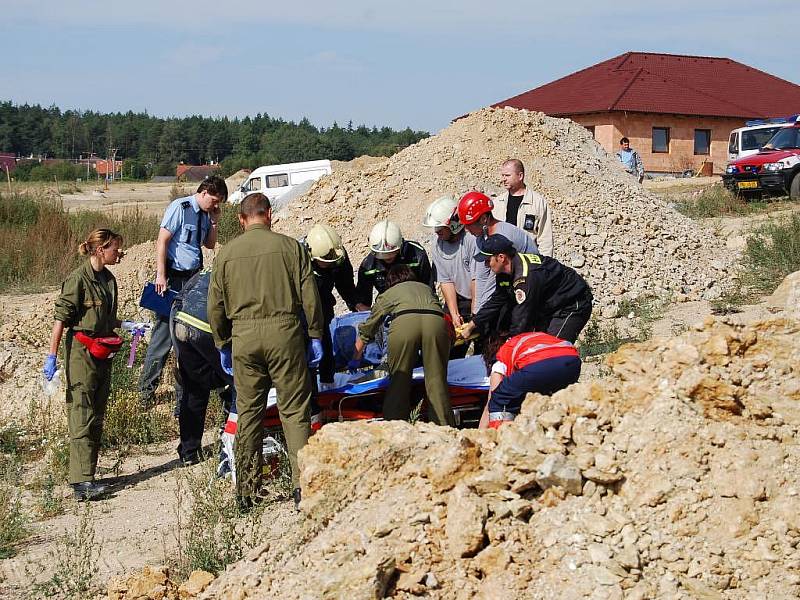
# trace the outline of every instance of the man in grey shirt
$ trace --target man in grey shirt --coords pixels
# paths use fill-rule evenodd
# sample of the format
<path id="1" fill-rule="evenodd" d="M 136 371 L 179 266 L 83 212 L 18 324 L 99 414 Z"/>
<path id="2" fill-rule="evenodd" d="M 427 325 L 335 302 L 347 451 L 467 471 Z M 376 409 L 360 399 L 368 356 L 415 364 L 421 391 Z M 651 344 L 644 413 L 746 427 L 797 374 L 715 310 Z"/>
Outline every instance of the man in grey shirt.
<path id="1" fill-rule="evenodd" d="M 495 234 L 502 234 L 511 241 L 518 253 L 539 254 L 535 241 L 525 231 L 509 223 L 496 219 L 492 213 L 493 203 L 489 197 L 479 192 L 469 192 L 462 197 L 458 204 L 457 211 L 460 220 L 474 239 L 478 236 L 487 236 Z M 472 313 L 477 313 L 483 305 L 491 296 L 495 288 L 495 276 L 489 268 L 486 262 L 472 260 L 472 276 L 475 281 L 475 292 Z"/>
<path id="2" fill-rule="evenodd" d="M 474 236 L 468 234 L 454 213 L 457 203 L 453 198 L 445 196 L 434 201 L 429 207 L 423 222 L 424 226 L 433 228 L 436 236 L 431 245 L 431 253 L 434 270 L 449 314 L 455 327 L 459 327 L 471 319 L 475 284 L 472 273 L 472 265 L 477 249 Z M 453 348 L 449 358 L 461 358 L 466 354 L 468 343 Z"/>

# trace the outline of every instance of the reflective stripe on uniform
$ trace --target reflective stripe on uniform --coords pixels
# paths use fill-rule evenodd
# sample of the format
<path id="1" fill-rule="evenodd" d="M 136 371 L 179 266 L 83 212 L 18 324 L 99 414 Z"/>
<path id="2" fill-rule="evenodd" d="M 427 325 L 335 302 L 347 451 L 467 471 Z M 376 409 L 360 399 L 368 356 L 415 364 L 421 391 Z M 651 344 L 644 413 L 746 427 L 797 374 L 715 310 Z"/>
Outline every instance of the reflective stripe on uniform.
<path id="1" fill-rule="evenodd" d="M 528 268 L 529 264 L 542 264 L 541 258 L 535 254 L 523 253 L 519 253 L 520 259 L 523 269 L 522 277 L 526 277 L 528 274 Z"/>
<path id="2" fill-rule="evenodd" d="M 212 333 L 211 329 L 209 324 L 194 316 L 189 314 L 182 311 L 178 311 L 175 315 L 175 319 L 192 326 L 200 330 L 208 333 Z"/>
<path id="3" fill-rule="evenodd" d="M 380 272 L 380 269 L 373 269 L 365 271 L 364 270 L 364 275 L 373 275 Z"/>
<path id="4" fill-rule="evenodd" d="M 573 347 L 573 344 L 568 341 L 564 340 L 554 344 L 539 344 L 527 349 L 520 354 L 519 358 L 539 351 L 543 349 L 565 347 Z M 517 354 L 523 344 L 532 338 L 541 334 L 541 332 L 535 332 L 524 336 L 516 343 L 512 352 L 511 361 L 511 369 L 518 358 Z"/>

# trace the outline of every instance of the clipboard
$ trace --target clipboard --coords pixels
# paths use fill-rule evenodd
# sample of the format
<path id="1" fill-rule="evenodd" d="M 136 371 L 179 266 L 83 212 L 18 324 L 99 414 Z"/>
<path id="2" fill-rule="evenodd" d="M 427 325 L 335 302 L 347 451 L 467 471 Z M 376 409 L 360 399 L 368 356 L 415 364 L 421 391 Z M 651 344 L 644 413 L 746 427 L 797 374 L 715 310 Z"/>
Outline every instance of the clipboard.
<path id="1" fill-rule="evenodd" d="M 155 284 L 151 282 L 145 285 L 140 299 L 139 306 L 143 308 L 148 309 L 154 312 L 160 317 L 165 319 L 169 319 L 172 304 L 177 296 L 177 292 L 168 288 L 165 291 L 163 296 L 156 292 Z"/>

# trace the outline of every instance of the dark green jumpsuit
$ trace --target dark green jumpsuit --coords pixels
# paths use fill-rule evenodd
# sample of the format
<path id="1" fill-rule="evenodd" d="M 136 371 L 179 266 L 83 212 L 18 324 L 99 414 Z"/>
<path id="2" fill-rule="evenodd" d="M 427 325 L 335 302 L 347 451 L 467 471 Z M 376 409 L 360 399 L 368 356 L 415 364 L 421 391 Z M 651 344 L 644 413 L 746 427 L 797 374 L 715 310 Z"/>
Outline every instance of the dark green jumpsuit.
<path id="1" fill-rule="evenodd" d="M 63 283 L 61 293 L 55 303 L 54 319 L 64 323 L 66 329 L 64 361 L 66 366 L 66 401 L 68 405 L 68 425 L 70 438 L 69 483 L 73 484 L 94 480 L 102 432 L 103 421 L 110 390 L 112 359 L 97 359 L 91 356 L 85 346 L 74 339 L 74 332 L 79 331 L 93 337 L 114 336 L 114 328 L 117 324 L 117 287 L 115 278 L 106 267 L 101 272 L 94 271 L 89 260 L 72 272 Z"/>
<path id="2" fill-rule="evenodd" d="M 372 340 L 378 327 L 382 326 L 385 317 L 392 315 L 388 338 L 388 360 L 390 383 L 384 400 L 383 411 L 386 420 L 408 420 L 411 411 L 410 400 L 413 370 L 421 350 L 424 372 L 424 378 L 429 407 L 429 419 L 436 424 L 455 426 L 447 382 L 447 366 L 451 343 L 446 328 L 441 306 L 428 285 L 413 280 L 397 284 L 378 295 L 372 307 L 370 317 L 359 326 L 359 336 L 365 343 Z"/>
<path id="3" fill-rule="evenodd" d="M 262 469 L 263 418 L 270 388 L 274 384 L 277 391 L 277 403 L 291 465 L 293 486 L 298 487 L 297 453 L 307 442 L 310 432 L 311 377 L 307 364 L 305 334 L 299 315 L 304 312 L 308 322 L 308 337 L 321 339 L 323 323 L 322 307 L 307 251 L 294 239 L 271 231 L 266 225 L 254 224 L 223 248 L 215 259 L 208 295 L 208 318 L 216 345 L 220 349 L 231 343 L 238 415 L 235 449 L 238 496 L 251 497 L 258 491 Z"/>

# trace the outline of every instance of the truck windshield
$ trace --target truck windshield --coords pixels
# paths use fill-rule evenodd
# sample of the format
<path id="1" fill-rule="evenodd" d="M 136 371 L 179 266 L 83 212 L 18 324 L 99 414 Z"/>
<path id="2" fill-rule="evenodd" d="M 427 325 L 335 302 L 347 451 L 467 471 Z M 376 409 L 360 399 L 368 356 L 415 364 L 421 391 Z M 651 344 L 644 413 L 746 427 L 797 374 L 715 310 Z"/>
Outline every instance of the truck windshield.
<path id="1" fill-rule="evenodd" d="M 764 146 L 775 134 L 781 128 L 777 126 L 772 128 L 765 128 L 742 132 L 742 150 L 756 150 Z"/>
<path id="2" fill-rule="evenodd" d="M 768 149 L 793 149 L 800 148 L 800 128 L 796 127 L 787 127 L 779 130 L 769 142 L 764 147 Z"/>

